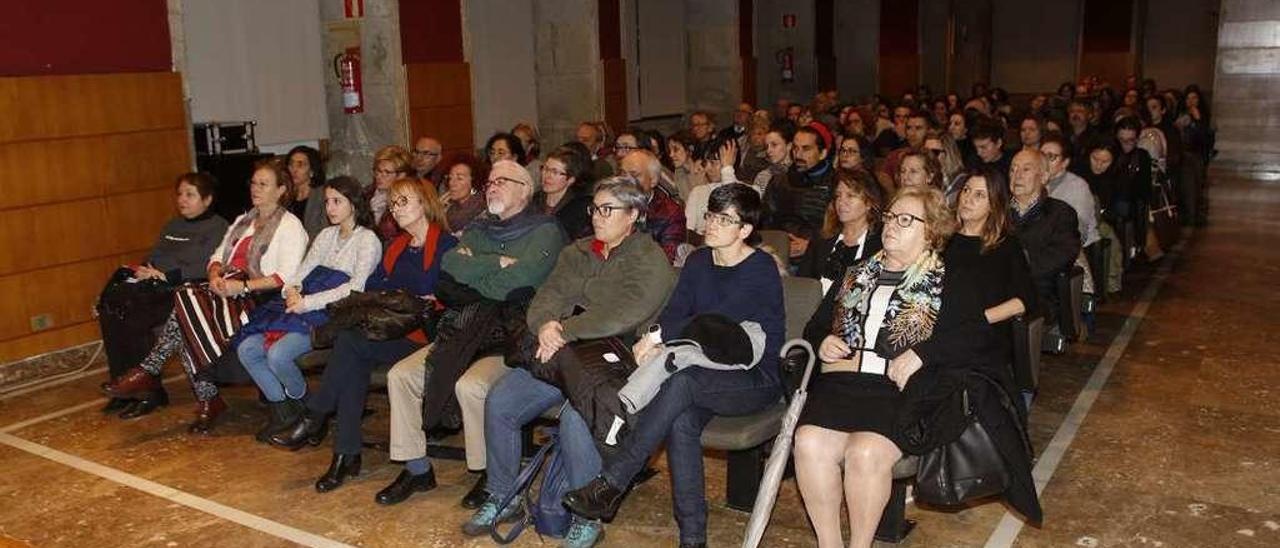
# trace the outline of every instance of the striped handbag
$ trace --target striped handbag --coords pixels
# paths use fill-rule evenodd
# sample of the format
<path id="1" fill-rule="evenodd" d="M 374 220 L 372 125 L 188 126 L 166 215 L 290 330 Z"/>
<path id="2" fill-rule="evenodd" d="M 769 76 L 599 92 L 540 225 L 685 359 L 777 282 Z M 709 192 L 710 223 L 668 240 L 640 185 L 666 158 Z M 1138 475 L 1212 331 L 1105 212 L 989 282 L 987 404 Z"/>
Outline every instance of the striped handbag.
<path id="1" fill-rule="evenodd" d="M 222 297 L 212 292 L 207 283 L 188 283 L 180 287 L 175 293 L 175 313 L 182 330 L 184 346 L 197 371 L 202 371 L 211 366 L 224 352 L 233 336 L 248 320 L 248 316 L 255 304 L 251 296 Z"/>

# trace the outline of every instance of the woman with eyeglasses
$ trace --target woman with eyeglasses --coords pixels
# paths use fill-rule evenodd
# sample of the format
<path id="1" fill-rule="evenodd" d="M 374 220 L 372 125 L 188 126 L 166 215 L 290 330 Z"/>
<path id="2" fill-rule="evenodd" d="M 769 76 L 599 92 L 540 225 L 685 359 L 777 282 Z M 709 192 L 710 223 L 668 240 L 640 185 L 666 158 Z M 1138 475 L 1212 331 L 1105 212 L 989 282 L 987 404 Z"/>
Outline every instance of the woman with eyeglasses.
<path id="1" fill-rule="evenodd" d="M 568 147 L 561 147 L 550 153 L 542 166 L 541 193 L 533 198 L 543 214 L 553 215 L 572 241 L 589 235 L 591 231 L 591 219 L 587 212 L 587 208 L 591 203 L 591 198 L 586 189 L 593 187 L 592 181 L 591 164 L 589 158 Z"/>
<path id="2" fill-rule="evenodd" d="M 862 137 L 857 135 L 843 136 L 837 149 L 837 167 L 846 170 L 858 170 L 870 172 L 866 160 L 865 152 L 869 150 L 870 144 Z"/>
<path id="3" fill-rule="evenodd" d="M 879 223 L 884 201 L 880 186 L 864 170 L 837 170 L 836 185 L 831 203 L 828 207 L 820 238 L 813 241 L 799 262 L 797 276 L 819 279 L 822 285 L 822 292 L 825 296 L 836 282 L 844 279 L 845 272 L 856 263 L 873 255 L 881 249 Z"/>
<path id="4" fill-rule="evenodd" d="M 487 498 L 461 529 L 469 536 L 487 535 L 495 522 L 518 514 L 521 510 L 518 500 L 505 509 L 498 506 L 512 492 L 521 466 L 523 426 L 566 399 L 564 375 L 559 373 L 578 359 L 573 343 L 612 338 L 630 345 L 660 310 L 676 279 L 662 247 L 642 229 L 649 199 L 641 185 L 628 178 L 616 177 L 600 182 L 592 199 L 581 208 L 590 214 L 592 233 L 567 245 L 558 256 L 556 264 L 528 307 L 527 324 L 536 338 L 534 362 L 515 368 L 492 386 L 486 398 L 484 439 L 487 457 Z M 600 458 L 588 422 L 571 406 L 560 417 L 559 450 L 564 458 L 567 482 L 543 492 L 542 496 L 560 497 L 564 490 L 586 486 L 600 471 Z M 602 533 L 601 522 L 574 517 L 565 536 L 566 546 L 591 546 Z"/>
<path id="5" fill-rule="evenodd" d="M 444 208 L 446 223 L 450 232 L 459 237 L 465 229 L 486 207 L 484 195 L 477 186 L 477 181 L 485 181 L 485 176 L 480 163 L 474 156 L 464 153 L 452 157 L 446 162 L 445 193 L 440 197 Z"/>
<path id="6" fill-rule="evenodd" d="M 945 265 L 939 253 L 954 229 L 954 220 L 939 190 L 924 185 L 901 188 L 883 213 L 882 250 L 852 268 L 826 296 L 805 330 L 805 338 L 815 346 L 822 363 L 821 373 L 814 381 L 795 436 L 795 465 L 798 484 L 821 548 L 842 546 L 841 503 L 847 503 L 850 532 L 848 547 L 869 547 L 890 494 L 893 464 L 904 454 L 895 435 L 895 424 L 919 378 L 936 379 L 938 374 L 966 368 L 982 356 L 990 331 L 973 288 L 974 280 L 962 270 Z"/>
<path id="7" fill-rule="evenodd" d="M 428 343 L 423 330 L 417 330 L 403 338 L 381 341 L 370 340 L 362 330 L 346 329 L 338 333 L 319 387 L 307 399 L 305 412 L 296 422 L 282 428 L 269 438 L 272 445 L 294 451 L 308 444 L 319 445 L 327 433 L 330 416 L 334 418 L 336 430 L 330 467 L 315 483 L 315 489 L 322 493 L 338 488 L 348 478 L 359 474 L 361 467 L 361 423 L 371 372 L 376 366 L 395 363 Z M 443 209 L 433 189 L 416 178 L 403 177 L 389 185 L 388 208 L 401 231 L 388 245 L 364 286 L 367 291 L 405 290 L 426 299 L 433 298 L 440 275 L 444 254 L 457 245 L 458 240 L 447 231 Z"/>
<path id="8" fill-rule="evenodd" d="M 616 513 L 624 492 L 655 451 L 665 442 L 673 489 L 673 503 L 681 545 L 698 545 L 706 542 L 707 504 L 705 496 L 701 432 L 714 415 L 733 416 L 754 413 L 780 400 L 780 380 L 777 357 L 786 332 L 781 279 L 773 257 L 755 247 L 759 240 L 756 230 L 762 214 L 761 195 L 745 184 L 727 184 L 712 191 L 706 216 L 706 245 L 689 255 L 666 306 L 657 319 L 657 327 L 631 349 L 640 364 L 661 350 L 659 343 L 680 338 L 691 321 L 698 315 L 719 314 L 734 322 L 758 322 L 765 334 L 763 357 L 754 367 L 743 370 L 717 370 L 693 366 L 676 372 L 663 385 L 651 402 L 631 422 L 631 431 L 602 462 L 602 473 L 588 484 L 565 495 L 564 502 L 576 515 L 590 519 L 608 519 Z"/>
<path id="9" fill-rule="evenodd" d="M 412 157 L 406 148 L 395 145 L 390 145 L 378 150 L 374 157 L 373 166 L 373 184 L 368 186 L 365 197 L 369 202 L 375 221 L 375 232 L 384 244 L 399 235 L 401 230 L 388 206 L 388 197 L 392 183 L 401 178 L 413 176 Z"/>

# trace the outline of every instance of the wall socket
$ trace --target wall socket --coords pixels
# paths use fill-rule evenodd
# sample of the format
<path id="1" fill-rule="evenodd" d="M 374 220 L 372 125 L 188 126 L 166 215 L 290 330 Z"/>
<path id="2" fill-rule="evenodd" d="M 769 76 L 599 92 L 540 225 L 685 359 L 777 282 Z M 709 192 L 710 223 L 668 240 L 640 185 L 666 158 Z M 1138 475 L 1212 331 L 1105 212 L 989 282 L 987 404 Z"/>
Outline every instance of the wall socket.
<path id="1" fill-rule="evenodd" d="M 48 313 L 36 314 L 30 318 L 30 324 L 32 331 L 40 331 L 50 329 L 54 323 L 52 314 Z"/>

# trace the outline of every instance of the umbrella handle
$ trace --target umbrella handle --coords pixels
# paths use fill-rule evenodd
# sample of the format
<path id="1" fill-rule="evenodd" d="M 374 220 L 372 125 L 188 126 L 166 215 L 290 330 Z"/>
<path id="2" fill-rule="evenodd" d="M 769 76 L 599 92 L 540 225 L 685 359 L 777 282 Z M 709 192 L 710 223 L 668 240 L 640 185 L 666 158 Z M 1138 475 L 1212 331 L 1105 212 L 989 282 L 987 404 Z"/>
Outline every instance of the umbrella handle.
<path id="1" fill-rule="evenodd" d="M 795 347 L 800 347 L 807 352 L 808 357 L 806 366 L 799 390 L 806 390 L 809 383 L 812 371 L 814 367 L 816 354 L 811 344 L 807 341 L 801 338 L 797 338 L 789 340 L 785 343 L 780 351 L 780 356 L 785 358 L 790 350 Z"/>

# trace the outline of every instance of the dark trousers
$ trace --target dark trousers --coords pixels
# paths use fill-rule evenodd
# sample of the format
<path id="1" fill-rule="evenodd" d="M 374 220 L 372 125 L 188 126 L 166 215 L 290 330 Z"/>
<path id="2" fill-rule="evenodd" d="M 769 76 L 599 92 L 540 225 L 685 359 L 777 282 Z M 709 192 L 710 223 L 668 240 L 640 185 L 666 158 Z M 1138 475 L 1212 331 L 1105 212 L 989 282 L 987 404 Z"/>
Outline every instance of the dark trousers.
<path id="1" fill-rule="evenodd" d="M 714 415 L 737 416 L 756 412 L 780 400 L 779 384 L 757 369 L 742 371 L 725 371 L 691 367 L 674 374 L 666 381 L 652 402 L 635 417 L 629 434 L 605 463 L 602 475 L 615 487 L 625 488 L 663 442 L 667 443 L 667 454 L 672 484 L 674 514 L 680 529 L 680 542 L 685 543 L 705 542 L 707 517 L 701 437 L 702 430 Z"/>
<path id="2" fill-rule="evenodd" d="M 394 364 L 421 347 L 418 343 L 404 338 L 387 341 L 371 341 L 360 332 L 353 330 L 344 330 L 337 335 L 331 355 L 323 373 L 320 387 L 312 393 L 306 404 L 310 412 L 318 416 L 336 413 L 333 453 L 354 455 L 362 452 L 361 421 L 365 405 L 371 373 L 377 366 Z"/>

